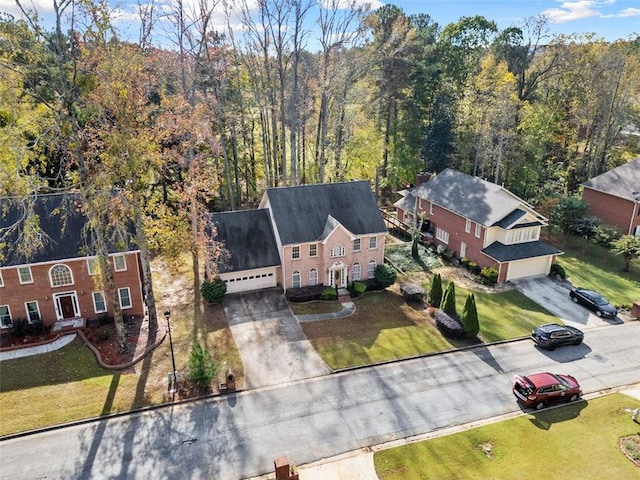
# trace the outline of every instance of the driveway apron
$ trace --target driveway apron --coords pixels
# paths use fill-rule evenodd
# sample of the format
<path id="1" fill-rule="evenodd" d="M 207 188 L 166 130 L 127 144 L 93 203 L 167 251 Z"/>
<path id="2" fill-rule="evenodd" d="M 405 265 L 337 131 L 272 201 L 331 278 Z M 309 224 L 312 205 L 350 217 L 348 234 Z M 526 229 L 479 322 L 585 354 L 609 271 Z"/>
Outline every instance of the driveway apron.
<path id="1" fill-rule="evenodd" d="M 302 331 L 296 318 L 289 308 L 283 294 L 277 288 L 224 296 L 223 305 L 231 330 L 244 364 L 245 388 L 250 389 L 285 383 L 328 374 L 330 370 L 313 348 Z"/>

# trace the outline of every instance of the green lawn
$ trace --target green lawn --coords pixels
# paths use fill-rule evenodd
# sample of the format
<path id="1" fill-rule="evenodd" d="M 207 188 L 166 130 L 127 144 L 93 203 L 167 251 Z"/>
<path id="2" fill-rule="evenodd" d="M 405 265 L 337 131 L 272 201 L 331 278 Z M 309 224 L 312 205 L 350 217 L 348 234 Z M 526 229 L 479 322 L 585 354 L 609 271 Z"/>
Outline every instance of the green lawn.
<path id="1" fill-rule="evenodd" d="M 640 471 L 622 452 L 618 445 L 620 438 L 638 433 L 638 425 L 632 422 L 630 413 L 625 412 L 625 408 L 638 406 L 638 401 L 622 394 L 614 394 L 592 400 L 578 402 L 558 408 L 476 428 L 459 433 L 377 452 L 374 456 L 375 468 L 380 480 L 477 479 L 523 480 L 560 478 L 583 479 L 624 479 L 639 478 Z"/>

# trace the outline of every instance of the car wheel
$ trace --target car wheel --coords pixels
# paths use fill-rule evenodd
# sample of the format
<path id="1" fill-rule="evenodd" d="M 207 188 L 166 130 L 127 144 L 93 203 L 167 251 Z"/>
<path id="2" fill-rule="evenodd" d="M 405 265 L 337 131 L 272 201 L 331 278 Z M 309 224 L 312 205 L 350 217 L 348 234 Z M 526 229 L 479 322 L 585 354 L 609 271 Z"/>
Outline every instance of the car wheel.
<path id="1" fill-rule="evenodd" d="M 578 340 L 574 341 L 573 345 L 580 345 L 582 342 L 582 340 Z"/>
<path id="2" fill-rule="evenodd" d="M 549 351 L 551 351 L 555 350 L 556 347 L 553 345 L 549 345 L 545 348 Z"/>
<path id="3" fill-rule="evenodd" d="M 572 297 L 572 301 L 575 303 L 578 303 L 578 298 L 576 297 Z"/>
<path id="4" fill-rule="evenodd" d="M 599 309 L 598 311 L 597 309 L 596 314 L 598 317 L 602 317 L 602 313 Z"/>
<path id="5" fill-rule="evenodd" d="M 536 404 L 535 407 L 536 410 L 540 410 L 544 408 L 544 402 L 540 402 Z"/>
<path id="6" fill-rule="evenodd" d="M 578 399 L 578 395 L 576 394 L 575 394 L 571 396 L 569 401 L 572 402 L 576 401 Z"/>

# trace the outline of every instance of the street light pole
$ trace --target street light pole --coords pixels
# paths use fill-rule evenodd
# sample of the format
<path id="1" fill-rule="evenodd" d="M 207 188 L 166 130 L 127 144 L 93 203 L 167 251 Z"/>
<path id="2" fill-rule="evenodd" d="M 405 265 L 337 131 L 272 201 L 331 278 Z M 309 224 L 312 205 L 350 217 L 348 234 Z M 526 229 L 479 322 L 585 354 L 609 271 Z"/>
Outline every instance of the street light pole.
<path id="1" fill-rule="evenodd" d="M 172 387 L 170 392 L 175 399 L 175 394 L 177 387 L 177 372 L 173 347 L 171 331 L 170 320 L 170 310 L 166 309 L 164 312 L 165 317 L 167 321 L 168 332 L 169 336 L 171 356 L 172 360 L 173 374 L 173 380 Z"/>

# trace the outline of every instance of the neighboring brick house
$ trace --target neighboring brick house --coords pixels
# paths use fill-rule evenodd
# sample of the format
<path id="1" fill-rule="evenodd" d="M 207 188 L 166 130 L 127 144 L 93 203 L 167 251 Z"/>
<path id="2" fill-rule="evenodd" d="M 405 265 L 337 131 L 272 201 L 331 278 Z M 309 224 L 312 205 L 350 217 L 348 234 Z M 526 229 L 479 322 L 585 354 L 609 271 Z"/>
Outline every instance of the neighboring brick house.
<path id="1" fill-rule="evenodd" d="M 640 236 L 640 157 L 593 178 L 582 184 L 583 190 L 582 199 L 589 204 L 591 215 L 601 218 L 607 224 L 619 227 L 623 234 Z"/>
<path id="2" fill-rule="evenodd" d="M 226 253 L 218 263 L 220 276 L 227 284 L 227 293 L 233 293 L 278 286 L 286 290 L 290 288 L 317 285 L 344 287 L 351 281 L 372 278 L 375 267 L 384 261 L 385 236 L 388 232 L 369 185 L 366 181 L 273 188 L 265 192 L 257 210 L 226 212 L 212 214 L 213 225 L 216 230 L 215 241 L 223 243 Z"/>
<path id="3" fill-rule="evenodd" d="M 4 331 L 8 331 L 16 320 L 23 319 L 30 323 L 42 322 L 44 326 L 53 326 L 54 330 L 73 322 L 80 325 L 89 319 L 112 314 L 109 296 L 98 282 L 96 257 L 87 253 L 93 251 L 89 235 L 86 231 L 86 217 L 82 214 L 78 197 L 73 195 L 51 194 L 40 195 L 33 199 L 33 208 L 40 226 L 39 236 L 44 246 L 27 258 L 19 247 L 18 237 L 24 225 L 14 228 L 25 215 L 24 204 L 8 198 L 0 199 L 0 228 L 3 233 L 11 232 L 0 246 L 0 325 Z M 138 250 L 131 248 L 120 251 L 112 248 L 109 259 L 112 264 L 121 308 L 125 316 L 144 315 L 142 274 Z"/>
<path id="4" fill-rule="evenodd" d="M 552 264 L 561 251 L 539 240 L 541 228 L 548 224 L 547 219 L 538 213 L 527 203 L 499 185 L 447 168 L 424 183 L 402 192 L 404 197 L 395 204 L 399 220 L 409 224 L 415 223 L 418 214 L 423 214 L 436 244 L 442 244 L 459 259 L 465 257 L 483 267 L 495 267 L 499 273 L 499 283 L 526 277 L 548 274 Z"/>

